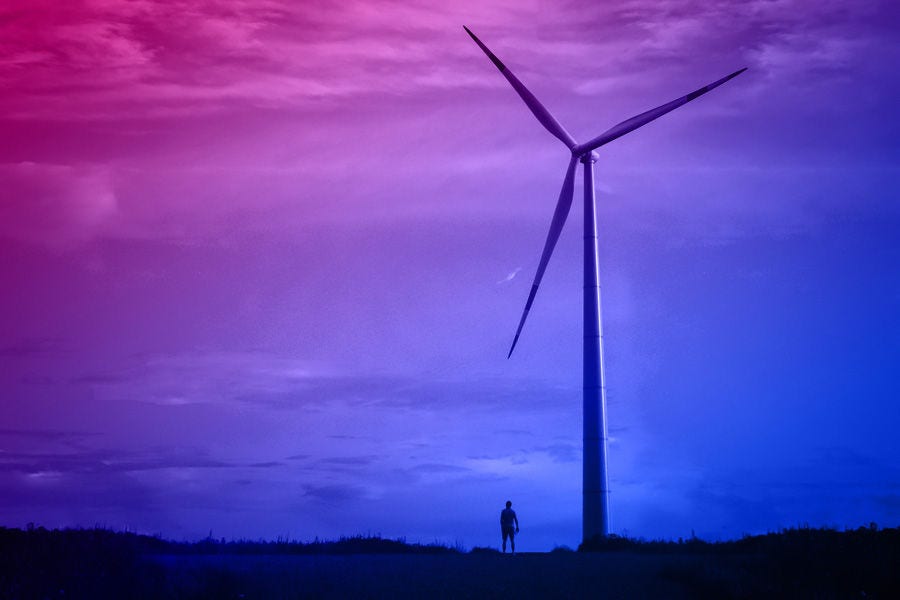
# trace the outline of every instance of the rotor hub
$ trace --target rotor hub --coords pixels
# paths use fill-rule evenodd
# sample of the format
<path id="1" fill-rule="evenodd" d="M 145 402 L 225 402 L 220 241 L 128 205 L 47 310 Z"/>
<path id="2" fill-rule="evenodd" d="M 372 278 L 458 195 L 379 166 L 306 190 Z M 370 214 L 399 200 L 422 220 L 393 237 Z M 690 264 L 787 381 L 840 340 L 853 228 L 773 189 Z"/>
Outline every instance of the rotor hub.
<path id="1" fill-rule="evenodd" d="M 596 163 L 599 158 L 599 154 L 595 151 L 591 151 L 588 153 L 583 154 L 580 158 L 580 162 L 585 164 L 592 163 Z"/>

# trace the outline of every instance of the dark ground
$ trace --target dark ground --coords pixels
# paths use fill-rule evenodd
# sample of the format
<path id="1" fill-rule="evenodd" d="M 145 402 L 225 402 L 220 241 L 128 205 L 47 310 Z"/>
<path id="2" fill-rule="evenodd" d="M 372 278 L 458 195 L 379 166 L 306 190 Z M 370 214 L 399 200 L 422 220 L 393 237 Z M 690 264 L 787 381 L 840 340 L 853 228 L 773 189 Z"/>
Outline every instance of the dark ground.
<path id="1" fill-rule="evenodd" d="M 680 557 L 640 556 L 628 553 L 598 554 L 553 554 L 492 555 L 462 554 L 433 556 L 423 555 L 275 556 L 236 557 L 232 556 L 156 557 L 174 582 L 190 583 L 185 597 L 257 598 L 652 598 L 693 598 L 700 589 L 691 582 L 683 582 L 671 576 L 690 566 Z"/>
<path id="2" fill-rule="evenodd" d="M 585 552 L 560 551 L 511 556 L 480 548 L 467 553 L 456 549 L 406 544 L 400 541 L 358 537 L 334 542 L 230 542 L 209 539 L 195 543 L 174 543 L 157 538 L 101 529 L 49 531 L 39 527 L 24 530 L 0 528 L 0 598 L 532 598 L 900 598 L 900 529 L 881 529 L 874 527 L 842 532 L 807 528 L 713 544 L 697 540 L 674 542 L 650 542 L 611 537 L 589 545 Z"/>

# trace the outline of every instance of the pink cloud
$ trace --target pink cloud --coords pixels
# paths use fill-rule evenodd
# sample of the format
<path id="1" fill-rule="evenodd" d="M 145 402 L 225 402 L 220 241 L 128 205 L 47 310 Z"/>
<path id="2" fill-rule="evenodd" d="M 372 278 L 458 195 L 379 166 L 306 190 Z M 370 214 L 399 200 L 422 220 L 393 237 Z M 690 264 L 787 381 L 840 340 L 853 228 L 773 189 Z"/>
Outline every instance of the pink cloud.
<path id="1" fill-rule="evenodd" d="M 20 240 L 37 241 L 51 246 L 62 247 L 90 239 L 103 229 L 117 213 L 117 201 L 109 173 L 102 168 L 26 163 L 0 165 L 0 179 L 4 184 L 0 189 L 0 234 Z"/>

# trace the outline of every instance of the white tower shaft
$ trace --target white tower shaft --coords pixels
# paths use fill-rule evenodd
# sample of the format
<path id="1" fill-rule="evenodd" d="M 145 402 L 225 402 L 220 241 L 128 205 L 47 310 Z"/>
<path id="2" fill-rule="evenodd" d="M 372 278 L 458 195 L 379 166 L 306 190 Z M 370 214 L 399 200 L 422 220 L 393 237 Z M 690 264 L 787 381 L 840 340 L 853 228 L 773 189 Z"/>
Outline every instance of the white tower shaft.
<path id="1" fill-rule="evenodd" d="M 588 540 L 598 535 L 605 536 L 609 534 L 609 491 L 607 465 L 607 425 L 605 383 L 603 364 L 597 229 L 596 222 L 596 203 L 593 168 L 596 154 L 589 152 L 582 157 L 581 161 L 584 166 L 584 276 L 583 299 L 583 540 Z"/>

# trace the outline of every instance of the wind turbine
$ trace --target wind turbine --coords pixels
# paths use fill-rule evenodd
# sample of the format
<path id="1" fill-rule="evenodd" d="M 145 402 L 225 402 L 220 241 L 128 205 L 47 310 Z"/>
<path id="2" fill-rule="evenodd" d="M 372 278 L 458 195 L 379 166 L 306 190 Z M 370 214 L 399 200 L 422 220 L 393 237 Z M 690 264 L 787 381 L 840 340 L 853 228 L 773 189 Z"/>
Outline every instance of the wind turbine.
<path id="1" fill-rule="evenodd" d="M 746 67 L 684 96 L 621 122 L 587 142 L 579 144 L 507 67 L 464 25 L 466 31 L 500 71 L 545 129 L 565 144 L 571 156 L 536 273 L 508 355 L 510 357 L 516 345 L 548 263 L 570 210 L 574 193 L 574 179 L 577 162 L 584 164 L 584 259 L 583 322 L 583 540 L 609 535 L 609 489 L 607 469 L 607 425 L 603 362 L 595 196 L 593 165 L 599 157 L 596 149 L 699 97 L 742 73 Z"/>

